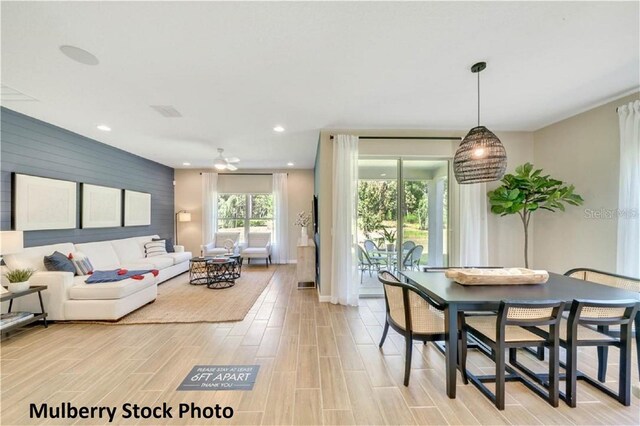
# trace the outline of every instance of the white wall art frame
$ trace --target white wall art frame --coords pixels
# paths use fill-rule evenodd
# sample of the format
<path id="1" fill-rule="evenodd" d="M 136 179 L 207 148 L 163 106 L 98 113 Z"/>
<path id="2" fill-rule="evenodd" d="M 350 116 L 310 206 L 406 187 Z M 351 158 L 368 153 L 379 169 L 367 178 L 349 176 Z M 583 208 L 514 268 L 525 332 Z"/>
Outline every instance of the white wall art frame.
<path id="1" fill-rule="evenodd" d="M 83 229 L 88 228 L 97 228 L 120 227 L 122 224 L 122 190 L 120 189 L 82 183 L 82 205 L 81 226 Z"/>
<path id="2" fill-rule="evenodd" d="M 14 224 L 15 230 L 27 231 L 40 230 L 75 229 L 77 222 L 77 183 L 68 181 L 19 174 L 15 174 L 13 199 L 14 213 Z"/>
<path id="3" fill-rule="evenodd" d="M 125 190 L 124 202 L 125 206 L 124 221 L 124 226 L 145 226 L 151 224 L 151 194 L 128 190 Z"/>

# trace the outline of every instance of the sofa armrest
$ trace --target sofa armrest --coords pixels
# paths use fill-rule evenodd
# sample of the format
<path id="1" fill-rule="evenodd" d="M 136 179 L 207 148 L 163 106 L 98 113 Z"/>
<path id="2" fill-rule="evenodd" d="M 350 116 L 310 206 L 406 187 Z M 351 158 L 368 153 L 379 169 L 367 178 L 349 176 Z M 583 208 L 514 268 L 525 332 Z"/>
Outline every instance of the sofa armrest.
<path id="1" fill-rule="evenodd" d="M 174 245 L 174 251 L 177 253 L 181 253 L 185 251 L 185 247 L 182 245 Z"/>
<path id="2" fill-rule="evenodd" d="M 42 292 L 43 302 L 48 315 L 48 319 L 53 320 L 65 320 L 65 303 L 69 298 L 69 290 L 74 284 L 74 274 L 70 272 L 41 271 L 34 274 L 30 279 L 31 285 L 39 285 L 48 287 Z M 26 310 L 35 312 L 39 312 L 39 305 L 37 295 L 29 295 L 29 296 L 18 298 L 13 301 L 16 306 L 15 310 Z"/>

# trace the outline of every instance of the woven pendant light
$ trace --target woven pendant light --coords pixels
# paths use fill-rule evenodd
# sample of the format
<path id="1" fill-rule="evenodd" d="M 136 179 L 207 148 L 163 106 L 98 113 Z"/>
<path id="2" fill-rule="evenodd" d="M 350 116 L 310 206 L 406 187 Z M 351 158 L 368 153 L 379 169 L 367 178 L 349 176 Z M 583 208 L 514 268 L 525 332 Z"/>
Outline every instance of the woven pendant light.
<path id="1" fill-rule="evenodd" d="M 458 184 L 468 184 L 500 180 L 506 171 L 507 161 L 506 151 L 498 137 L 484 126 L 480 126 L 480 94 L 479 73 L 486 68 L 486 62 L 480 62 L 473 65 L 471 69 L 472 73 L 478 74 L 478 126 L 471 129 L 461 143 L 454 157 L 454 173 Z"/>

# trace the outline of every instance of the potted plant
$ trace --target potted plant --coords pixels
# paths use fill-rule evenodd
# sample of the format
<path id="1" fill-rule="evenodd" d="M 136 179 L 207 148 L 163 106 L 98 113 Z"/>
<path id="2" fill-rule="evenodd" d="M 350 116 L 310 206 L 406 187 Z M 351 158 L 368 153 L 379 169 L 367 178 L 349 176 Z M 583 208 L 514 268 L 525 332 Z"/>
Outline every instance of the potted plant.
<path id="1" fill-rule="evenodd" d="M 301 227 L 301 239 L 300 244 L 304 246 L 308 245 L 308 233 L 307 228 L 310 223 L 311 219 L 310 214 L 304 211 L 299 212 L 295 221 L 295 225 Z"/>
<path id="2" fill-rule="evenodd" d="M 565 211 L 564 203 L 576 206 L 581 205 L 584 201 L 580 195 L 574 193 L 574 185 L 565 185 L 562 181 L 552 178 L 548 175 L 542 175 L 542 169 L 533 170 L 534 166 L 529 163 L 516 167 L 515 174 L 505 174 L 501 181 L 503 185 L 488 193 L 492 213 L 502 216 L 516 214 L 520 216 L 524 229 L 524 255 L 525 267 L 528 267 L 528 227 L 532 213 L 539 209 L 555 212 L 556 210 Z"/>
<path id="3" fill-rule="evenodd" d="M 3 275 L 9 280 L 8 290 L 13 293 L 25 291 L 29 289 L 30 285 L 29 280 L 35 271 L 31 269 L 13 269 Z"/>
<path id="4" fill-rule="evenodd" d="M 396 235 L 396 231 L 394 230 L 389 230 L 387 227 L 383 226 L 382 228 L 382 232 L 384 240 L 386 243 L 386 247 L 387 251 L 392 251 L 395 249 Z"/>

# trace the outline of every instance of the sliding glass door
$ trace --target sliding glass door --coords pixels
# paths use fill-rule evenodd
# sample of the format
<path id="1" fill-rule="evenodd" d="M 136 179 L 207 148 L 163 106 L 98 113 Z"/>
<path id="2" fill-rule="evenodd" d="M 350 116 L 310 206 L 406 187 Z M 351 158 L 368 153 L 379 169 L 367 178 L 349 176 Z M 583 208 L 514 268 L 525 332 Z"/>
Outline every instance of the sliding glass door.
<path id="1" fill-rule="evenodd" d="M 427 160 L 394 158 L 360 158 L 359 163 L 358 208 L 358 264 L 361 283 L 360 291 L 361 297 L 382 296 L 382 288 L 376 277 L 377 270 L 386 269 L 395 273 L 407 269 L 418 270 L 424 266 L 446 266 L 448 251 L 447 229 L 448 213 L 448 184 L 449 164 L 448 160 Z"/>
<path id="2" fill-rule="evenodd" d="M 400 245 L 402 253 L 401 270 L 406 269 L 420 270 L 424 266 L 447 266 L 448 243 L 447 239 L 448 219 L 448 160 L 402 160 L 401 187 L 401 225 Z"/>

